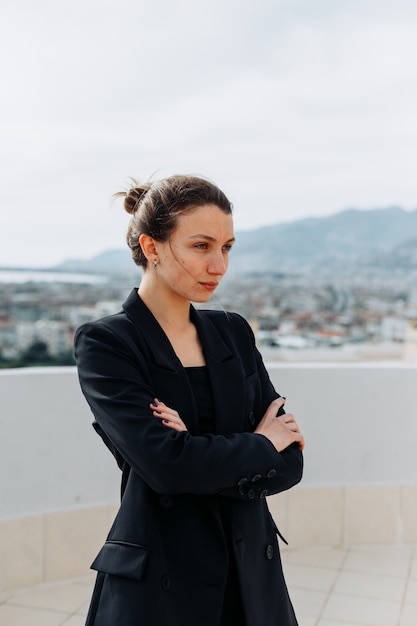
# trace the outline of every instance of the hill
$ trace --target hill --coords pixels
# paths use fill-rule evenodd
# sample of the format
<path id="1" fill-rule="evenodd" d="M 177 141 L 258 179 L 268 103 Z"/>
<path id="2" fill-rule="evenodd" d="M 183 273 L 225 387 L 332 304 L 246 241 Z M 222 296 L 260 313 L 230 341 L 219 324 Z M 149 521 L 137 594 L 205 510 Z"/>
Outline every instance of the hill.
<path id="1" fill-rule="evenodd" d="M 247 271 L 255 268 L 259 271 L 274 267 L 281 271 L 294 271 L 319 268 L 328 265 L 336 268 L 376 261 L 381 257 L 389 257 L 394 249 L 398 250 L 404 243 L 417 236 L 417 210 L 410 212 L 396 207 L 364 211 L 364 210 L 349 209 L 328 217 L 304 219 L 284 224 L 279 224 L 239 233 L 233 254 L 240 271 Z"/>
<path id="2" fill-rule="evenodd" d="M 350 268 L 374 265 L 381 268 L 397 267 L 404 269 L 417 267 L 417 209 L 413 211 L 406 211 L 398 207 L 391 207 L 383 209 L 365 210 L 348 209 L 327 217 L 308 218 L 287 223 L 274 224 L 248 231 L 237 231 L 236 242 L 232 253 L 231 274 L 251 272 L 256 273 L 279 271 L 289 272 L 306 271 L 329 268 L 335 271 Z M 53 269 L 65 271 L 108 273 L 134 272 L 135 268 L 128 249 L 106 250 L 88 261 L 75 259 L 66 261 Z"/>

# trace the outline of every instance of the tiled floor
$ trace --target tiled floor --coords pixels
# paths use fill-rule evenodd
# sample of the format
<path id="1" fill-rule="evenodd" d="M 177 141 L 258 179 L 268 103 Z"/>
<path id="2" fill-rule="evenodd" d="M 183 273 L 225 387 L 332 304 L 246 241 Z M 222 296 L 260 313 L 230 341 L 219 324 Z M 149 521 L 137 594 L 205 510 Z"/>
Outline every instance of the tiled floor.
<path id="1" fill-rule="evenodd" d="M 300 626 L 417 626 L 417 545 L 397 546 L 364 546 L 339 549 L 323 548 L 311 548 L 300 550 L 286 550 L 283 554 L 284 567 L 288 584 Z M 86 614 L 94 578 L 92 573 L 84 578 L 41 585 L 33 588 L 0 594 L 0 625 L 7 626 L 84 626 Z"/>

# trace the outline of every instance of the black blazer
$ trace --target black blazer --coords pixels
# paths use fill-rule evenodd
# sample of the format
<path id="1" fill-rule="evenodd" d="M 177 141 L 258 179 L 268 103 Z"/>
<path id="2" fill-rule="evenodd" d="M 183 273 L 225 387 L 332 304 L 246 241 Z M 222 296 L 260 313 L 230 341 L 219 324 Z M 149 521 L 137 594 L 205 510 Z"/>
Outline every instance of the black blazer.
<path id="1" fill-rule="evenodd" d="M 271 401 L 278 396 L 269 379 L 247 322 L 237 314 L 189 309 L 201 340 L 214 396 L 216 434 L 200 434 L 195 403 L 188 377 L 160 325 L 133 289 L 121 313 L 79 327 L 75 339 L 75 350 L 81 387 L 95 417 L 95 427 L 115 457 L 123 473 L 121 506 L 106 542 L 91 567 L 99 571 L 87 621 L 88 626 L 211 626 L 219 623 L 227 573 L 229 551 L 226 543 L 225 524 L 230 530 L 247 626 L 293 626 L 297 624 L 284 580 L 276 535 L 277 529 L 268 510 L 265 496 L 285 490 L 299 482 L 302 475 L 302 454 L 295 444 L 279 454 L 269 440 L 253 431 Z M 177 410 L 187 426 L 188 432 L 178 433 L 165 427 L 152 415 L 149 405 L 156 397 Z"/>

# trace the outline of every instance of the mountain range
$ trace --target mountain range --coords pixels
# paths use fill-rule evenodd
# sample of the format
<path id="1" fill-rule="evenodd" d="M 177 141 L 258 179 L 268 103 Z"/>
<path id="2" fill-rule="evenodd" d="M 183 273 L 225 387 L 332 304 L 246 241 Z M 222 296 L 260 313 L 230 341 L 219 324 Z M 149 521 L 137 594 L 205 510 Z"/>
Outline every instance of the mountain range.
<path id="1" fill-rule="evenodd" d="M 336 270 L 374 265 L 380 268 L 417 269 L 417 209 L 410 212 L 396 206 L 382 209 L 364 210 L 348 209 L 326 217 L 313 217 L 290 222 L 273 224 L 248 231 L 238 231 L 231 259 L 231 273 L 295 272 L 320 269 L 326 267 Z M 115 273 L 137 272 L 128 249 L 105 250 L 90 260 L 70 259 L 52 269 L 63 271 Z"/>

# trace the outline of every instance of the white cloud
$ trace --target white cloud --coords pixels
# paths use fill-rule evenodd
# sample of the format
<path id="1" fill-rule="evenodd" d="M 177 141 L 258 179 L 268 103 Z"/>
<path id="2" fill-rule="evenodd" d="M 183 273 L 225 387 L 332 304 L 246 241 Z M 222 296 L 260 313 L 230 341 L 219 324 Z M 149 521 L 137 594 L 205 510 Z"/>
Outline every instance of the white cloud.
<path id="1" fill-rule="evenodd" d="M 417 6 L 414 1 L 352 0 L 345 6 L 330 0 L 261 0 L 257 2 L 226 0 L 168 2 L 164 0 L 37 0 L 4 0 L 0 20 L 0 52 L 7 61 L 0 70 L 3 86 L 0 159 L 3 181 L 0 188 L 0 264 L 49 264 L 70 256 L 89 256 L 104 248 L 122 246 L 127 219 L 120 210 L 109 210 L 109 199 L 132 175 L 167 174 L 184 171 L 205 174 L 219 183 L 234 201 L 237 229 L 270 222 L 334 212 L 347 206 L 369 207 L 399 204 L 411 209 L 417 205 L 415 189 L 417 82 Z"/>

